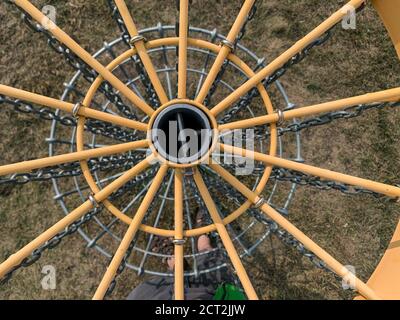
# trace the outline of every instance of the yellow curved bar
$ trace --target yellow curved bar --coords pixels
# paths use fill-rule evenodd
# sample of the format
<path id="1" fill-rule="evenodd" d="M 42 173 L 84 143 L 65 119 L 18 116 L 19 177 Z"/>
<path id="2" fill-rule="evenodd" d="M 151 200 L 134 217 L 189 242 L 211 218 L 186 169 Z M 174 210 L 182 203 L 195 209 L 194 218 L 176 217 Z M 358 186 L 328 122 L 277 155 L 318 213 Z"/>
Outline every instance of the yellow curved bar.
<path id="1" fill-rule="evenodd" d="M 400 300 L 400 222 L 399 222 L 389 245 L 380 262 L 368 281 L 367 284 L 384 299 L 393 300 Z M 400 58 L 400 21 L 399 17 L 400 13 L 400 1 L 384 0 L 372 0 L 373 5 L 378 12 L 386 27 L 391 37 L 398 55 Z M 354 299 L 360 300 L 364 297 L 359 296 Z"/>
<path id="2" fill-rule="evenodd" d="M 400 2 L 391 0 L 373 0 L 372 3 L 375 8 L 379 14 L 386 27 L 394 45 L 396 50 L 400 59 L 400 21 L 399 17 L 400 11 Z"/>
<path id="3" fill-rule="evenodd" d="M 149 49 L 162 46 L 177 46 L 179 43 L 179 37 L 166 38 L 153 40 L 146 43 L 146 48 Z M 218 54 L 221 47 L 212 43 L 199 39 L 188 38 L 188 45 L 203 48 Z M 142 224 L 139 229 L 145 232 L 164 237 L 174 237 L 174 230 L 168 230 L 154 227 Z M 105 200 L 103 204 L 112 214 L 128 225 L 131 223 L 132 219 L 123 213 L 109 201 Z M 233 221 L 239 217 L 251 206 L 251 202 L 245 201 L 239 208 L 223 219 L 223 223 L 227 224 Z M 197 236 L 217 230 L 214 225 L 209 225 L 204 227 L 188 230 L 184 230 L 184 237 L 190 237 Z M 231 53 L 227 58 L 243 70 L 247 76 L 253 77 L 254 73 L 248 65 L 238 57 Z M 97 193 L 99 189 L 91 174 L 89 168 L 85 162 L 81 162 L 82 169 L 84 176 L 93 192 Z M 106 68 L 112 70 L 135 53 L 137 49 L 133 48 L 123 53 L 109 64 Z M 77 150 L 84 150 L 84 120 L 83 118 L 78 122 L 77 133 Z M 86 95 L 84 102 L 89 105 L 98 87 L 101 83 L 103 77 L 99 76 L 93 83 Z M 269 114 L 273 113 L 273 109 L 272 104 L 266 91 L 262 84 L 259 84 L 258 87 L 266 109 Z M 276 154 L 277 146 L 277 129 L 275 124 L 271 124 L 271 138 L 269 152 L 272 156 Z M 264 173 L 255 190 L 258 193 L 262 192 L 267 182 L 272 171 L 272 166 L 267 166 Z"/>

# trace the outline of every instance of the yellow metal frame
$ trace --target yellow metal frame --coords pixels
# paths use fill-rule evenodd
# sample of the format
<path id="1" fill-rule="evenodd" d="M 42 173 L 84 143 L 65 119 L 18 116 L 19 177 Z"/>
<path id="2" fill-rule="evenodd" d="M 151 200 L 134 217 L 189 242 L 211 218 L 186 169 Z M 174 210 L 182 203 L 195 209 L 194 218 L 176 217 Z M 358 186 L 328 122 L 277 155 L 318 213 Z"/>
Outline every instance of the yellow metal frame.
<path id="1" fill-rule="evenodd" d="M 261 194 L 274 166 L 286 168 L 360 187 L 395 198 L 400 198 L 400 188 L 323 169 L 283 159 L 276 157 L 277 141 L 277 130 L 276 123 L 282 119 L 287 120 L 338 110 L 351 106 L 366 103 L 400 100 L 400 88 L 393 89 L 286 111 L 282 114 L 275 114 L 266 90 L 260 82 L 270 75 L 293 56 L 322 35 L 343 18 L 347 10 L 340 9 L 311 32 L 256 74 L 244 62 L 234 55 L 228 43 L 233 43 L 254 4 L 254 0 L 245 1 L 227 37 L 227 41 L 220 46 L 201 40 L 188 38 L 188 0 L 180 0 L 180 19 L 179 37 L 159 39 L 147 42 L 140 36 L 124 0 L 114 0 L 132 39 L 132 48 L 118 57 L 107 66 L 102 65 L 57 26 L 49 30 L 53 35 L 99 74 L 88 91 L 77 113 L 78 119 L 76 144 L 78 152 L 0 166 L 0 175 L 25 172 L 45 167 L 76 161 L 80 161 L 83 174 L 93 194 L 93 199 L 89 199 L 39 236 L 0 264 L 0 278 L 27 257 L 35 250 L 89 211 L 98 203 L 104 205 L 109 211 L 129 226 L 93 298 L 102 300 L 131 242 L 138 230 L 163 236 L 173 237 L 175 250 L 175 299 L 184 300 L 184 248 L 185 238 L 199 235 L 214 231 L 218 232 L 246 293 L 250 300 L 258 298 L 225 226 L 235 220 L 254 204 L 260 205 L 262 211 L 326 263 L 329 268 L 342 278 L 354 281 L 356 289 L 360 295 L 357 299 L 400 299 L 400 223 L 395 232 L 392 242 L 369 281 L 365 283 L 350 273 L 343 265 L 267 204 L 262 202 Z M 201 161 L 192 164 L 195 182 L 214 223 L 201 228 L 184 230 L 183 209 L 183 171 L 185 166 L 179 166 L 159 158 L 149 139 L 84 151 L 84 125 L 87 117 L 149 133 L 154 118 L 160 110 L 175 102 L 190 103 L 207 113 L 216 132 L 213 145 L 205 160 L 209 160 L 215 147 L 243 157 L 249 157 L 266 164 L 266 169 L 255 190 L 251 190 L 218 164 L 211 161 L 208 165 L 227 182 L 245 196 L 246 202 L 226 218 L 222 219 L 197 167 Z M 97 186 L 90 172 L 87 162 L 90 158 L 125 152 L 139 148 L 151 148 L 152 154 L 102 189 Z M 108 200 L 109 196 L 157 160 L 161 162 L 161 166 L 137 211 L 132 218 L 124 214 Z M 111 73 L 121 63 L 135 54 L 139 56 L 162 105 L 158 110 L 154 110 Z M 174 170 L 175 230 L 158 229 L 141 223 L 169 169 Z M 102 81 L 107 81 L 150 118 L 149 123 L 143 123 L 91 109 L 91 102 Z M 217 145 L 218 131 L 252 127 L 269 123 L 271 135 L 269 155 L 225 145 Z M 169 101 L 148 53 L 149 49 L 168 45 L 177 46 L 179 50 L 178 73 L 178 100 Z M 186 100 L 187 74 L 187 53 L 188 45 L 213 51 L 217 56 L 195 101 Z M 250 79 L 210 110 L 202 105 L 226 58 L 243 70 Z M 254 87 L 257 87 L 265 105 L 266 115 L 217 126 L 216 117 Z M 400 57 L 400 3 L 389 0 L 374 0 L 373 4 L 384 22 Z M 3 85 L 0 85 L 0 94 L 74 114 L 74 104 Z M 14 0 L 16 4 L 38 22 L 44 21 L 44 15 L 27 0 Z M 364 0 L 352 0 L 347 4 L 357 8 L 363 4 Z"/>

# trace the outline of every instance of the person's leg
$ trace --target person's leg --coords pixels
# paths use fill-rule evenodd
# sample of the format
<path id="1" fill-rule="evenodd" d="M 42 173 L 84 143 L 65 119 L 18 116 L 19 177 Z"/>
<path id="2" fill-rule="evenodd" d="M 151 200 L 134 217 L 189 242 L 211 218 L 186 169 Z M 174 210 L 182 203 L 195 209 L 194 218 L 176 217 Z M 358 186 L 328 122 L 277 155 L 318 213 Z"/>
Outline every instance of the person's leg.
<path id="1" fill-rule="evenodd" d="M 198 252 L 210 251 L 214 248 L 211 245 L 210 238 L 206 235 L 201 235 L 198 239 L 197 244 Z M 175 260 L 173 256 L 169 258 L 168 257 L 167 262 L 168 270 L 173 271 L 174 269 Z"/>
<path id="2" fill-rule="evenodd" d="M 197 243 L 198 251 L 200 252 L 209 251 L 213 249 L 213 248 L 211 245 L 210 238 L 206 235 L 201 235 L 198 239 Z"/>
<path id="3" fill-rule="evenodd" d="M 174 256 L 173 256 L 169 258 L 168 257 L 167 262 L 168 270 L 172 271 L 174 270 L 174 266 L 175 262 Z"/>

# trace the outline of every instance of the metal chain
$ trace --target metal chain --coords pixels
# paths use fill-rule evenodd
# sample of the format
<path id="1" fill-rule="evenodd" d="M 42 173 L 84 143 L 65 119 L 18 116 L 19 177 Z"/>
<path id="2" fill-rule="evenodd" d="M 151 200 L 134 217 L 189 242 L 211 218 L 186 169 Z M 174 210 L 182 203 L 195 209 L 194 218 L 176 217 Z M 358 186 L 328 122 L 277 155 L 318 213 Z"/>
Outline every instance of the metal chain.
<path id="1" fill-rule="evenodd" d="M 107 296 L 111 295 L 115 288 L 117 283 L 117 279 L 120 274 L 124 271 L 127 265 L 130 256 L 132 252 L 136 245 L 139 235 L 139 233 L 137 233 L 134 238 L 129 245 L 120 264 L 119 265 L 115 274 L 106 292 L 105 296 Z M 156 202 L 157 201 L 152 201 L 147 211 L 147 213 L 144 219 L 144 223 L 145 223 L 149 215 L 153 210 L 155 206 Z M 154 173 L 158 171 L 159 167 L 155 168 Z M 161 192 L 159 191 L 158 191 L 155 197 Z M 114 258 L 112 257 L 111 257 L 110 261 Z"/>
<path id="2" fill-rule="evenodd" d="M 75 127 L 77 123 L 76 119 L 72 116 L 68 115 L 64 116 L 59 115 L 56 111 L 43 107 L 36 107 L 29 103 L 16 99 L 10 99 L 0 94 L 0 104 L 7 104 L 13 107 L 14 111 L 24 114 L 32 114 L 37 116 L 41 119 L 50 121 L 54 120 L 67 127 Z M 93 119 L 87 119 L 85 125 L 85 129 L 93 134 L 97 134 L 120 141 L 125 142 L 133 141 L 138 137 L 137 133 L 126 131 L 126 130 L 111 124 L 101 121 Z"/>
<path id="3" fill-rule="evenodd" d="M 68 48 L 54 37 L 48 30 L 32 19 L 33 18 L 19 7 L 15 6 L 22 14 L 23 20 L 28 27 L 34 32 L 42 34 L 47 38 L 48 45 L 57 53 L 63 55 L 67 62 L 76 70 L 81 72 L 83 77 L 91 84 L 97 78 L 98 74 L 81 59 L 77 56 Z M 98 90 L 103 93 L 109 101 L 113 103 L 121 113 L 129 119 L 138 120 L 136 115 L 131 110 L 123 101 L 121 97 L 112 87 L 107 81 L 103 81 Z"/>
<path id="4" fill-rule="evenodd" d="M 303 130 L 314 127 L 325 125 L 337 120 L 343 119 L 346 120 L 354 118 L 361 116 L 364 112 L 372 110 L 381 110 L 387 108 L 396 108 L 400 107 L 400 101 L 396 101 L 394 102 L 377 102 L 369 104 L 362 104 L 346 108 L 340 111 L 326 113 L 318 116 L 301 121 L 296 121 L 285 127 L 278 128 L 278 136 L 282 136 L 287 133 L 297 133 Z M 268 125 L 262 125 L 254 128 L 254 138 L 258 140 L 264 140 L 270 137 L 269 129 Z M 243 137 L 241 138 L 246 139 L 246 133 L 244 130 L 242 133 Z"/>
<path id="5" fill-rule="evenodd" d="M 250 208 L 248 213 L 252 216 L 258 221 L 264 224 L 269 227 L 270 231 L 275 235 L 285 244 L 296 249 L 301 255 L 309 259 L 316 267 L 324 270 L 330 273 L 334 272 L 319 258 L 312 252 L 305 248 L 303 244 L 286 231 L 280 228 L 277 223 L 272 220 L 268 218 L 261 212 L 258 209 Z"/>
<path id="6" fill-rule="evenodd" d="M 321 46 L 327 42 L 332 36 L 332 31 L 340 22 L 333 26 L 319 38 L 312 42 L 286 62 L 283 66 L 278 69 L 272 74 L 266 78 L 261 82 L 266 89 L 267 89 L 275 82 L 285 74 L 290 68 L 304 60 L 310 53 L 314 48 Z M 251 103 L 254 98 L 261 96 L 258 90 L 255 86 L 235 104 L 219 121 L 219 123 L 226 123 L 230 121 L 236 114 L 242 110 L 246 109 Z M 365 1 L 356 11 L 358 13 L 366 7 Z M 262 67 L 266 67 L 264 62 L 257 66 L 257 68 Z"/>
<path id="7" fill-rule="evenodd" d="M 289 125 L 287 127 L 279 128 L 279 135 L 282 135 L 288 132 L 298 132 L 307 128 L 319 126 L 331 123 L 332 121 L 340 119 L 351 119 L 357 117 L 361 115 L 365 112 L 373 109 L 378 110 L 386 108 L 396 108 L 400 107 L 400 101 L 394 102 L 380 102 L 368 104 L 362 104 L 344 109 L 343 111 L 332 112 L 324 114 L 323 115 L 308 119 L 300 122 L 296 122 Z"/>
<path id="8" fill-rule="evenodd" d="M 258 221 L 268 226 L 271 232 L 275 234 L 278 238 L 286 244 L 291 246 L 297 249 L 300 253 L 306 257 L 314 264 L 319 268 L 326 269 L 324 270 L 330 271 L 330 269 L 326 267 L 325 263 L 322 261 L 311 252 L 305 248 L 303 244 L 302 244 L 289 233 L 279 228 L 279 226 L 273 221 L 269 219 L 262 213 L 258 209 L 250 208 L 248 210 L 250 215 L 254 217 Z M 238 206 L 240 206 L 243 204 L 244 198 L 241 194 L 232 188 L 228 188 L 224 183 L 219 183 L 215 185 L 214 188 L 219 191 L 227 198 L 229 202 L 233 203 Z M 205 178 L 208 186 L 213 185 L 213 182 L 209 179 Z M 271 204 L 268 204 L 275 209 Z M 205 177 L 207 175 L 202 175 Z"/>
<path id="9" fill-rule="evenodd" d="M 160 106 L 160 102 L 148 75 L 140 58 L 137 54 L 133 57 L 133 61 L 135 64 L 135 68 L 139 76 L 139 78 L 142 84 L 145 89 L 146 94 L 146 98 L 149 102 L 150 104 L 153 108 L 157 108 Z"/>
<path id="10" fill-rule="evenodd" d="M 385 197 L 385 196 L 375 192 L 358 187 L 352 186 L 334 181 L 325 180 L 321 180 L 321 178 L 316 176 L 311 176 L 301 172 L 296 171 L 283 168 L 274 168 L 270 178 L 281 181 L 290 182 L 303 186 L 310 186 L 315 187 L 321 190 L 337 190 L 345 194 L 351 195 L 368 194 L 373 196 L 377 198 L 381 198 Z"/>
<path id="11" fill-rule="evenodd" d="M 309 44 L 306 48 L 299 52 L 286 62 L 283 66 L 278 69 L 272 74 L 261 82 L 266 89 L 286 73 L 288 69 L 304 60 L 305 56 L 306 58 L 314 48 L 322 45 L 328 41 L 331 37 L 331 31 L 335 26 L 329 30 L 322 36 Z M 234 116 L 242 110 L 246 109 L 250 105 L 254 98 L 261 96 L 257 87 L 254 87 L 235 104 L 219 121 L 219 123 L 226 123 L 230 121 Z"/>
<path id="12" fill-rule="evenodd" d="M 0 285 L 3 285 L 10 280 L 14 273 L 19 269 L 28 267 L 32 265 L 40 259 L 44 251 L 53 249 L 61 243 L 64 238 L 77 232 L 79 228 L 91 220 L 96 215 L 101 211 L 101 208 L 95 208 L 87 213 L 81 218 L 76 221 L 72 223 L 63 231 L 59 233 L 49 240 L 47 241 L 41 246 L 33 251 L 30 256 L 23 259 L 19 264 L 15 266 L 9 271 L 5 275 L 0 281 Z"/>
<path id="13" fill-rule="evenodd" d="M 139 76 L 140 81 L 144 87 L 146 94 L 146 98 L 149 102 L 150 105 L 154 108 L 160 107 L 160 102 L 148 75 L 139 56 L 135 54 L 135 56 L 131 58 L 135 65 L 135 68 Z M 129 47 L 132 47 L 130 42 L 131 38 L 129 32 L 121 15 L 116 5 L 115 4 L 114 0 L 107 0 L 108 5 L 111 11 L 111 15 L 116 22 L 122 34 L 121 36 L 125 44 Z"/>
<path id="14" fill-rule="evenodd" d="M 117 25 L 121 32 L 123 41 L 124 41 L 127 46 L 130 47 L 130 41 L 131 37 L 130 36 L 127 28 L 114 1 L 115 0 L 107 0 L 107 3 L 111 11 L 111 14 L 114 20 L 116 21 Z"/>
<path id="15" fill-rule="evenodd" d="M 6 178 L 0 178 L 0 185 L 5 184 L 21 185 L 34 181 L 44 181 L 68 177 L 78 176 L 82 174 L 81 167 L 79 161 L 40 169 L 27 173 L 20 173 L 14 174 Z M 126 170 L 130 168 L 146 157 L 142 154 L 136 154 L 132 155 L 128 154 L 129 155 L 116 155 L 106 156 L 99 158 L 94 158 L 87 160 L 88 165 L 91 173 L 98 171 L 104 171 L 120 169 Z"/>
<path id="16" fill-rule="evenodd" d="M 147 181 L 147 179 L 152 177 L 156 174 L 158 170 L 158 166 L 154 166 L 150 168 L 149 168 L 142 173 L 136 176 L 123 186 L 112 194 L 111 199 L 113 199 L 121 196 L 133 188 L 136 187 L 139 182 L 143 182 Z M 143 187 L 143 184 L 140 186 Z"/>
<path id="17" fill-rule="evenodd" d="M 216 90 L 218 85 L 221 81 L 226 71 L 226 70 L 230 63 L 228 59 L 225 59 L 225 60 L 214 81 L 204 101 L 204 106 L 209 106 L 211 102 L 212 97 L 214 94 Z M 237 44 L 241 41 L 245 34 L 247 24 L 253 19 L 255 15 L 257 10 L 257 5 L 256 7 L 257 0 L 253 3 L 253 5 L 247 16 L 247 17 L 240 31 L 232 44 L 233 50 L 232 48 L 232 52 L 233 54 L 236 50 Z"/>

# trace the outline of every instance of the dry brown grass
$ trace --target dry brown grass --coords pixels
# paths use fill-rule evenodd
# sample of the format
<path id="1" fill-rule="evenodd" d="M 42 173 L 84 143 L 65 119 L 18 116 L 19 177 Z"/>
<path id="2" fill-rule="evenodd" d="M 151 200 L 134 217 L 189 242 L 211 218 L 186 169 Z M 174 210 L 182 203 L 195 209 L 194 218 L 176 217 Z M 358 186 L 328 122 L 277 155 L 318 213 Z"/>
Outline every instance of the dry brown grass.
<path id="1" fill-rule="evenodd" d="M 282 80 L 293 102 L 300 106 L 397 86 L 400 69 L 395 52 L 384 28 L 373 9 L 369 6 L 360 16 L 356 31 L 337 30 L 333 39 L 289 72 Z M 368 279 L 385 249 L 398 219 L 398 205 L 366 196 L 349 197 L 336 192 L 329 192 L 301 187 L 296 193 L 290 217 L 293 222 L 345 264 L 353 264 L 361 278 Z M 327 126 L 303 131 L 304 155 L 308 163 L 392 184 L 399 183 L 399 110 L 382 110 L 371 112 L 351 122 L 339 121 Z M 73 236 L 43 257 L 37 264 L 20 272 L 0 290 L 0 299 L 90 299 L 109 261 L 94 250 L 86 249 L 84 241 L 78 236 Z M 33 34 L 21 23 L 18 13 L 2 2 L 0 6 L 0 82 L 58 98 L 62 91 L 62 83 L 73 73 L 62 60 L 51 51 L 37 34 Z M 339 299 L 352 297 L 352 293 L 343 291 L 333 277 L 315 268 L 292 249 L 283 246 L 274 237 L 259 247 L 255 256 L 245 261 L 255 285 L 263 298 L 276 299 Z M 323 0 L 261 0 L 256 19 L 249 26 L 244 43 L 258 54 L 270 60 L 319 23 L 345 1 Z M 52 200 L 52 189 L 50 183 L 33 183 L 28 185 L 0 189 L 0 259 L 4 259 L 60 218 L 60 209 Z M 58 24 L 74 36 L 92 53 L 117 35 L 117 29 L 103 1 L 57 0 L 53 1 L 33 1 L 39 5 L 52 4 L 58 9 Z M 47 145 L 43 139 L 49 135 L 49 124 L 2 110 L 0 121 L 0 165 L 46 155 Z M 190 24 L 227 33 L 241 1 L 193 0 L 190 16 Z M 159 22 L 173 24 L 175 20 L 175 0 L 149 1 L 130 1 L 139 27 L 148 27 Z M 56 265 L 58 285 L 55 291 L 42 291 L 40 284 L 42 266 L 48 264 Z M 123 298 L 140 280 L 132 271 L 126 271 L 122 276 L 113 298 Z"/>

